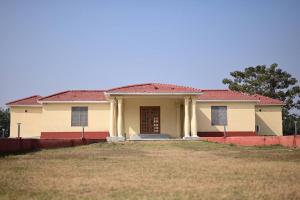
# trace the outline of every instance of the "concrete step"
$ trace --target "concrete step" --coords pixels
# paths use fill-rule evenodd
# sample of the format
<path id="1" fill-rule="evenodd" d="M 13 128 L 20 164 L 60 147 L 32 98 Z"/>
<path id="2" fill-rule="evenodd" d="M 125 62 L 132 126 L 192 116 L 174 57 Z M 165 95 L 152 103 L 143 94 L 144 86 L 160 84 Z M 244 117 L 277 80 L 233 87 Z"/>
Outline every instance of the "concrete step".
<path id="1" fill-rule="evenodd" d="M 132 135 L 129 139 L 130 140 L 167 140 L 172 138 L 169 135 L 165 134 L 134 134 L 136 135 Z"/>

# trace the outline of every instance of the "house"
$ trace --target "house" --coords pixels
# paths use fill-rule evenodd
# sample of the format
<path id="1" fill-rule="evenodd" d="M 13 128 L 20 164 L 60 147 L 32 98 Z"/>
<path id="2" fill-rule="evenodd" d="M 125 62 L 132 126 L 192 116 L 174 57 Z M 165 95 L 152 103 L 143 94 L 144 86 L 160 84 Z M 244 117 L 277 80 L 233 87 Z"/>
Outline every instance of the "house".
<path id="1" fill-rule="evenodd" d="M 148 135 L 163 135 L 173 138 L 195 138 L 199 136 L 241 136 L 268 135 L 282 135 L 282 110 L 283 102 L 278 100 L 259 95 L 253 95 L 227 90 L 209 90 L 169 84 L 151 83 L 130 85 L 106 90 L 70 90 L 43 97 L 37 95 L 7 103 L 10 108 L 11 115 L 10 136 L 17 137 L 19 131 L 21 137 L 62 138 L 81 138 L 83 133 L 85 138 L 106 138 L 120 140 Z"/>

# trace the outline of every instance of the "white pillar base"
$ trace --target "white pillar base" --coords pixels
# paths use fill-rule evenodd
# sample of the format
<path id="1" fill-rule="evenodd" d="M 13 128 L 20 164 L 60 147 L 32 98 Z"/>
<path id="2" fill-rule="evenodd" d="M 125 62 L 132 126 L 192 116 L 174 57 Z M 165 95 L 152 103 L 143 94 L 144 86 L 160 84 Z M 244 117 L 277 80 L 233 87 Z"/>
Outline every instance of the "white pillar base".
<path id="1" fill-rule="evenodd" d="M 200 137 L 196 136 L 190 136 L 188 137 L 184 137 L 181 139 L 186 140 L 200 140 Z"/>
<path id="2" fill-rule="evenodd" d="M 110 137 L 112 136 L 106 138 L 106 139 L 108 143 L 120 142 L 124 142 L 125 141 L 125 137 L 121 136 L 121 137 L 116 136 Z"/>

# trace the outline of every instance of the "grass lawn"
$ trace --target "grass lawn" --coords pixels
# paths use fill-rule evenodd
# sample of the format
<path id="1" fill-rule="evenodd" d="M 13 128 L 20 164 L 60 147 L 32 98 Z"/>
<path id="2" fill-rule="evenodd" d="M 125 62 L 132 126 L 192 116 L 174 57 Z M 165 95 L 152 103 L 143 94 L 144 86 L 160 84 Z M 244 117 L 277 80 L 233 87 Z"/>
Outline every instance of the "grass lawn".
<path id="1" fill-rule="evenodd" d="M 3 156 L 0 157 L 0 199 L 116 199 L 244 199 L 300 199 L 300 150 L 288 149 L 277 146 L 271 147 L 242 147 L 195 141 L 168 141 L 166 142 L 128 142 L 116 144 L 103 143 L 77 147 L 38 151 L 24 154 Z"/>

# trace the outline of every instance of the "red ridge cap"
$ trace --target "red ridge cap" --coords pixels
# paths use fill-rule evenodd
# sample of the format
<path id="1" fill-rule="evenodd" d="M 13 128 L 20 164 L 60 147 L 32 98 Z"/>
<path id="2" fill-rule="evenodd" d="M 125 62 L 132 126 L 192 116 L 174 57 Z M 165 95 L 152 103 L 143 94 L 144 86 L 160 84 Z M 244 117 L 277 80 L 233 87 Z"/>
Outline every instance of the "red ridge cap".
<path id="1" fill-rule="evenodd" d="M 44 99 L 48 98 L 59 95 L 69 92 L 71 90 L 68 90 L 64 91 L 52 94 L 44 97 L 38 100 L 41 101 Z"/>
<path id="2" fill-rule="evenodd" d="M 99 101 L 106 100 L 104 96 L 104 90 L 68 90 L 61 92 L 57 93 L 41 98 L 40 101 L 82 101 Z"/>

